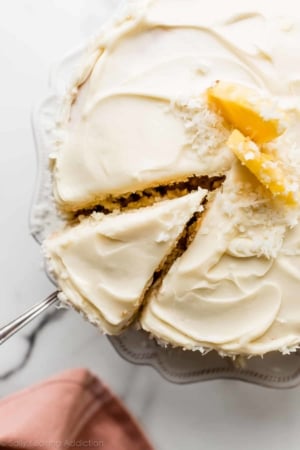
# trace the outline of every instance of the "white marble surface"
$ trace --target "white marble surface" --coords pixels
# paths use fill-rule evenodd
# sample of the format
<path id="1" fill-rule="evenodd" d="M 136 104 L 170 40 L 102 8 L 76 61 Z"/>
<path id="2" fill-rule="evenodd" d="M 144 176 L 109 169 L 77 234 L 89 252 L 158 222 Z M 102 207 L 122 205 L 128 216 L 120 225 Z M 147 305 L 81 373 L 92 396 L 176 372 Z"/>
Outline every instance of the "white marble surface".
<path id="1" fill-rule="evenodd" d="M 54 373 L 71 367 L 86 366 L 93 370 L 119 394 L 130 409 L 139 419 L 157 450 L 231 449 L 280 450 L 284 447 L 293 450 L 299 449 L 300 389 L 277 391 L 231 381 L 219 381 L 187 386 L 170 385 L 150 368 L 136 367 L 120 359 L 105 338 L 100 335 L 71 310 L 41 327 L 37 334 L 32 333 L 38 323 L 32 325 L 0 348 L 0 395 L 4 396 Z M 0 241 L 1 287 L 0 316 L 3 323 L 46 295 L 53 289 L 42 270 L 42 260 L 38 246 L 30 236 L 28 229 L 28 217 L 36 170 L 35 156 L 30 121 L 31 106 L 45 92 L 49 71 L 52 64 L 84 39 L 96 31 L 103 20 L 111 14 L 120 0 L 12 0 L 2 3 L 0 18 L 0 50 L 1 72 L 0 95 L 0 129 L 1 141 L 0 162 L 0 195 L 2 210 L 0 221 Z M 35 341 L 32 352 L 28 355 L 29 343 L 28 335 Z"/>

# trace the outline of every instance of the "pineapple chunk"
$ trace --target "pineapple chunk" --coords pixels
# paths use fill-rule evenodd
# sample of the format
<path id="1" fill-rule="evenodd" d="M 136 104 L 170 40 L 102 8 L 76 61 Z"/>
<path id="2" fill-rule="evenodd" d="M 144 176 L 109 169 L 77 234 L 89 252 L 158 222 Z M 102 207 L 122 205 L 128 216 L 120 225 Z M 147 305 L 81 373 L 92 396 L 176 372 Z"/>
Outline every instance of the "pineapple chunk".
<path id="1" fill-rule="evenodd" d="M 269 101 L 260 97 L 254 90 L 241 85 L 220 81 L 207 90 L 208 102 L 220 111 L 226 122 L 227 122 L 257 143 L 260 144 L 266 143 L 280 136 L 284 131 L 284 127 L 280 119 L 280 111 Z"/>
<path id="2" fill-rule="evenodd" d="M 274 197 L 280 197 L 287 205 L 294 205 L 298 203 L 299 197 L 299 187 L 297 182 L 293 178 L 289 171 L 288 167 L 285 167 L 283 162 L 275 159 L 271 154 L 262 153 L 257 145 L 247 137 L 237 130 L 234 130 L 227 141 L 228 148 L 233 151 L 242 164 L 246 166 L 267 189 L 271 192 Z"/>

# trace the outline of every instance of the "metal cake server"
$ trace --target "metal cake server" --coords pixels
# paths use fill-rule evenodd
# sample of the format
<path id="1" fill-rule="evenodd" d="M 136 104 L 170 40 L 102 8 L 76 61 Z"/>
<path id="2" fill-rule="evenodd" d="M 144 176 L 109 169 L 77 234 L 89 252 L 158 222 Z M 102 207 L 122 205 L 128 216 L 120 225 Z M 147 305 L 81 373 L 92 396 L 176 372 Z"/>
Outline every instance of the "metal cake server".
<path id="1" fill-rule="evenodd" d="M 46 299 L 30 308 L 17 318 L 6 325 L 0 328 L 0 345 L 4 343 L 8 339 L 20 330 L 49 307 L 58 301 L 58 297 L 59 291 L 56 291 L 47 297 Z"/>

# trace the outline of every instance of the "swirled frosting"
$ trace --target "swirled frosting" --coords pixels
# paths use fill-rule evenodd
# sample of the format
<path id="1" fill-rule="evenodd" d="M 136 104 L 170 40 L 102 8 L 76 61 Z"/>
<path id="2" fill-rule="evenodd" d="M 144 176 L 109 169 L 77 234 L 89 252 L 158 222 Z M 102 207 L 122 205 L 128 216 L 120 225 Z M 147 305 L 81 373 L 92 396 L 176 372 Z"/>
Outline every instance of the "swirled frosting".
<path id="1" fill-rule="evenodd" d="M 90 54 L 66 103 L 68 113 L 62 123 L 65 138 L 60 145 L 54 169 L 54 185 L 57 201 L 65 209 L 77 209 L 100 202 L 108 196 L 119 195 L 187 178 L 192 175 L 217 175 L 229 169 L 233 159 L 225 144 L 227 135 L 217 117 L 202 106 L 195 116 L 195 99 L 199 100 L 205 89 L 218 79 L 240 82 L 286 100 L 289 108 L 295 108 L 297 95 L 300 89 L 299 65 L 300 61 L 299 45 L 300 33 L 299 26 L 276 17 L 279 5 L 270 7 L 268 1 L 246 1 L 230 0 L 220 6 L 220 1 L 214 0 L 205 5 L 195 0 L 154 0 L 149 2 L 134 2 L 140 6 L 110 28 L 97 42 Z M 289 12 L 297 11 L 297 2 L 288 0 Z M 268 21 L 271 9 L 273 19 Z"/>
<path id="2" fill-rule="evenodd" d="M 244 169 L 238 165 L 234 165 L 227 177 L 222 190 L 212 199 L 204 216 L 202 225 L 191 245 L 181 258 L 176 261 L 163 281 L 160 290 L 153 293 L 142 315 L 141 321 L 143 328 L 165 341 L 189 349 L 203 349 L 212 348 L 227 354 L 262 354 L 274 350 L 285 351 L 298 345 L 300 341 L 300 309 L 297 294 L 300 284 L 300 224 L 284 233 L 280 218 L 281 210 L 274 205 L 274 214 L 268 216 L 266 212 L 262 221 L 259 200 L 261 196 L 259 183 Z M 269 257 L 268 252 L 276 252 L 276 257 Z M 249 196 L 249 190 L 255 194 Z"/>
<path id="3" fill-rule="evenodd" d="M 54 190 L 58 204 L 65 210 L 75 210 L 103 202 L 109 197 L 120 196 L 152 187 L 184 180 L 195 175 L 226 175 L 226 181 L 221 190 L 210 198 L 203 222 L 193 242 L 184 255 L 175 262 L 159 289 L 151 294 L 141 318 L 142 327 L 167 342 L 191 349 L 214 348 L 223 353 L 261 354 L 273 350 L 287 351 L 300 343 L 300 311 L 297 293 L 300 286 L 300 236 L 298 208 L 290 209 L 270 198 L 258 181 L 240 165 L 226 144 L 230 132 L 218 114 L 207 107 L 203 93 L 219 79 L 249 87 L 273 100 L 286 117 L 285 132 L 266 147 L 268 151 L 276 150 L 278 157 L 291 166 L 300 179 L 300 112 L 299 107 L 300 85 L 300 24 L 298 1 L 272 2 L 265 0 L 211 0 L 204 4 L 198 0 L 151 0 L 136 2 L 128 14 L 109 27 L 94 43 L 77 80 L 65 101 L 61 125 L 64 133 L 53 162 Z M 118 320 L 113 319 L 107 330 L 120 329 Z M 108 280 L 112 287 L 119 281 L 112 278 Z M 114 302 L 107 301 L 108 309 L 114 308 Z M 86 249 L 78 249 L 86 259 Z M 122 218 L 112 217 L 111 223 Z M 89 279 L 88 268 L 84 275 Z M 284 17 L 287 10 L 290 18 Z M 71 297 L 70 284 L 67 288 Z"/>

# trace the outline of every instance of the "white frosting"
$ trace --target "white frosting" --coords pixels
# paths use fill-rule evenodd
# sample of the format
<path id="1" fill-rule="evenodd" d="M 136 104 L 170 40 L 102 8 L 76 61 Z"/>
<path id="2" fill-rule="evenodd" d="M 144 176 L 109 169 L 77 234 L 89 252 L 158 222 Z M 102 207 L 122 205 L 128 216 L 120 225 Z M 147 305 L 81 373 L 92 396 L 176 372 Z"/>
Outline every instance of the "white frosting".
<path id="1" fill-rule="evenodd" d="M 228 169 L 233 159 L 231 152 L 224 146 L 228 135 L 217 116 L 206 109 L 200 121 L 192 127 L 188 115 L 193 116 L 194 102 L 189 100 L 194 97 L 197 101 L 204 88 L 216 79 L 218 66 L 229 72 L 239 72 L 249 82 L 253 78 L 232 58 L 207 61 L 208 47 L 212 38 L 199 30 L 182 27 L 171 29 L 160 27 L 168 17 L 163 15 L 156 26 L 145 14 L 138 20 L 134 17 L 126 25 L 120 24 L 108 32 L 103 42 L 97 44 L 105 49 L 95 61 L 89 60 L 91 75 L 79 90 L 69 116 L 63 124 L 67 137 L 59 149 L 54 171 L 54 186 L 57 200 L 64 209 L 77 209 L 100 202 L 109 195 L 118 195 L 187 178 L 195 174 L 217 175 Z M 215 39 L 214 46 L 222 50 L 224 46 Z M 207 129 L 213 129 L 214 133 L 207 133 Z"/>
<path id="2" fill-rule="evenodd" d="M 50 261 L 50 267 L 68 300 L 78 309 L 87 315 L 92 322 L 98 323 L 103 331 L 112 334 L 120 332 L 132 319 L 139 307 L 145 291 L 152 279 L 154 273 L 174 247 L 187 222 L 196 211 L 200 210 L 200 205 L 206 193 L 203 189 L 183 197 L 158 203 L 153 206 L 125 213 L 106 216 L 96 213 L 78 225 L 69 228 L 53 236 L 45 242 L 45 248 L 46 254 Z"/>
<path id="3" fill-rule="evenodd" d="M 255 204 L 262 196 L 259 184 L 240 165 L 234 165 L 222 188 L 210 204 L 203 220 L 202 225 L 193 242 L 181 258 L 176 261 L 164 280 L 161 289 L 150 298 L 141 318 L 142 327 L 161 339 L 186 348 L 212 348 L 225 353 L 263 354 L 272 350 L 284 350 L 296 346 L 300 341 L 300 311 L 297 294 L 300 284 L 300 225 L 289 231 L 284 239 L 284 228 L 281 223 L 281 205 L 273 205 L 272 214 L 268 216 L 265 209 L 265 223 L 256 219 L 261 207 Z M 262 254 L 265 247 L 265 253 L 277 250 L 278 254 L 275 259 Z M 249 190 L 255 194 L 249 198 Z M 259 248 L 262 256 L 256 256 Z"/>
<path id="4" fill-rule="evenodd" d="M 54 171 L 56 199 L 64 209 L 77 209 L 87 204 L 95 204 L 109 195 L 118 195 L 189 177 L 194 174 L 214 175 L 225 172 L 232 164 L 232 156 L 224 144 L 226 137 L 220 123 L 211 136 L 213 147 L 205 132 L 208 114 L 204 114 L 201 121 L 191 129 L 176 110 L 181 103 L 193 105 L 193 99 L 199 99 L 204 90 L 218 79 L 243 83 L 278 97 L 281 102 L 292 108 L 297 104 L 296 96 L 300 91 L 300 27 L 292 22 L 278 18 L 271 21 L 266 18 L 287 11 L 292 16 L 298 16 L 298 4 L 296 0 L 270 6 L 269 0 L 232 0 L 224 2 L 214 0 L 204 5 L 196 0 L 152 0 L 144 11 L 129 15 L 107 31 L 90 53 L 85 67 L 81 69 L 80 88 L 74 99 L 74 88 L 67 102 L 74 103 L 62 126 L 67 136 L 59 149 Z"/>
<path id="5" fill-rule="evenodd" d="M 204 105 L 202 93 L 218 79 L 246 85 L 271 98 L 285 112 L 287 131 L 268 147 L 274 146 L 280 158 L 292 164 L 300 179 L 300 115 L 299 106 L 300 84 L 300 22 L 298 1 L 272 2 L 268 0 L 211 0 L 204 4 L 198 0 L 152 0 L 147 7 L 120 20 L 102 36 L 92 50 L 78 82 L 79 89 L 66 100 L 67 113 L 62 123 L 66 138 L 59 147 L 54 166 L 54 189 L 57 201 L 65 209 L 76 209 L 92 205 L 112 195 L 116 196 L 183 179 L 193 175 L 227 174 L 226 184 L 211 203 L 200 230 L 190 248 L 173 266 L 164 281 L 161 290 L 151 297 L 141 319 L 142 326 L 156 336 L 174 344 L 193 349 L 206 347 L 227 353 L 262 354 L 271 350 L 286 350 L 300 343 L 300 315 L 297 294 L 300 284 L 300 229 L 298 223 L 299 210 L 288 210 L 270 200 L 261 185 L 235 162 L 235 158 L 225 145 L 228 133 L 217 116 Z M 124 320 L 119 318 L 124 309 L 116 299 L 102 303 L 102 293 L 95 302 L 104 318 L 103 303 L 108 317 L 113 310 L 113 317 L 105 318 L 104 327 L 109 332 L 120 330 L 134 309 L 126 308 L 131 312 Z M 165 251 L 163 251 L 140 284 L 135 281 L 136 260 L 132 266 L 123 259 L 126 280 L 138 299 Z M 84 245 L 76 250 L 79 262 L 88 260 Z M 109 291 L 119 286 L 118 280 L 112 276 L 107 283 Z M 134 241 L 134 252 L 143 252 L 145 241 Z M 121 215 L 107 218 L 113 227 L 123 220 Z M 75 288 L 60 279 L 61 286 L 72 295 Z M 76 292 L 74 303 L 83 304 L 82 297 Z M 136 213 L 145 224 L 144 212 Z M 90 281 L 88 265 L 84 276 Z M 147 227 L 151 241 L 151 225 Z M 291 18 L 282 18 L 287 12 Z M 138 225 L 134 233 L 139 235 Z M 162 241 L 166 237 L 162 229 Z"/>

